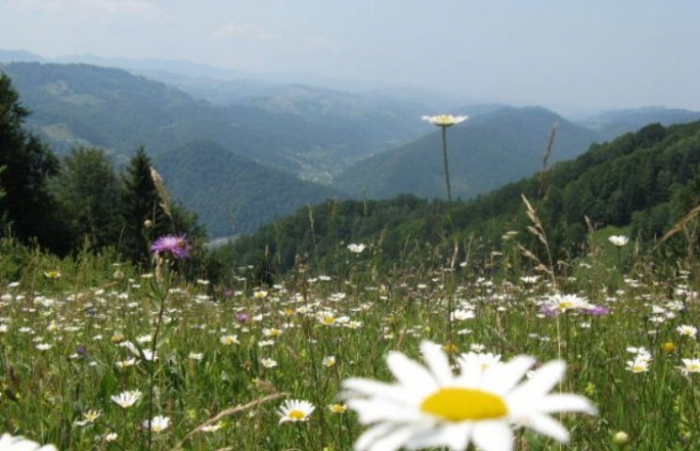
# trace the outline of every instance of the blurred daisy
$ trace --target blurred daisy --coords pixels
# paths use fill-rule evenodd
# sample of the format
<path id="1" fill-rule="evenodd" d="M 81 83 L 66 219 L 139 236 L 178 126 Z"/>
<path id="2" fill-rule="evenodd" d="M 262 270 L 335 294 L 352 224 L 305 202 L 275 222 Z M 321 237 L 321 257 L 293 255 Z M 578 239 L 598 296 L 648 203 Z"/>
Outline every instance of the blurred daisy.
<path id="1" fill-rule="evenodd" d="M 125 391 L 117 395 L 112 396 L 111 400 L 123 408 L 127 408 L 132 406 L 136 403 L 142 398 L 143 394 L 140 390 L 133 390 L 131 391 Z"/>
<path id="2" fill-rule="evenodd" d="M 347 245 L 347 248 L 350 252 L 358 254 L 362 253 L 366 248 L 366 245 L 362 244 L 351 243 Z"/>
<path id="3" fill-rule="evenodd" d="M 44 272 L 44 276 L 50 279 L 57 279 L 61 277 L 62 277 L 62 275 L 59 271 L 55 270 L 50 270 L 52 271 L 46 271 Z"/>
<path id="4" fill-rule="evenodd" d="M 269 358 L 262 358 L 261 361 L 262 366 L 266 368 L 273 368 L 277 366 L 278 364 L 276 360 Z"/>
<path id="5" fill-rule="evenodd" d="M 315 409 L 315 408 L 311 402 L 303 400 L 287 400 L 280 407 L 278 413 L 281 417 L 280 424 L 286 422 L 294 422 L 307 421 L 309 417 Z"/>
<path id="6" fill-rule="evenodd" d="M 469 118 L 466 116 L 455 116 L 451 115 L 441 114 L 442 115 L 430 116 L 422 116 L 421 119 L 433 125 L 440 127 L 449 127 L 463 122 Z"/>
<path id="7" fill-rule="evenodd" d="M 626 362 L 627 366 L 626 370 L 636 373 L 640 373 L 647 372 L 649 368 L 649 363 L 650 359 L 645 356 L 639 356 L 632 360 Z"/>
<path id="8" fill-rule="evenodd" d="M 700 359 L 681 359 L 684 366 L 681 368 L 681 372 L 685 375 L 692 373 L 700 373 Z"/>
<path id="9" fill-rule="evenodd" d="M 629 242 L 629 238 L 627 236 L 619 235 L 613 235 L 608 238 L 608 239 L 610 243 L 617 247 L 623 247 Z"/>
<path id="10" fill-rule="evenodd" d="M 349 407 L 358 413 L 360 423 L 372 426 L 356 441 L 355 448 L 359 451 L 395 451 L 401 448 L 414 449 L 445 446 L 454 451 L 466 450 L 471 443 L 485 451 L 510 451 L 513 447 L 513 432 L 510 424 L 525 426 L 561 442 L 568 442 L 569 434 L 565 427 L 548 414 L 567 411 L 595 413 L 595 409 L 586 398 L 572 394 L 548 394 L 561 380 L 565 370 L 565 362 L 552 361 L 533 372 L 529 380 L 519 383 L 536 361 L 531 357 L 519 356 L 510 361 L 483 370 L 481 366 L 466 362 L 458 375 L 453 374 L 446 354 L 435 343 L 423 342 L 421 348 L 427 368 L 398 352 L 391 352 L 387 358 L 387 365 L 398 381 L 391 384 L 365 379 L 350 379 L 343 382 L 344 396 Z"/>
<path id="11" fill-rule="evenodd" d="M 163 431 L 169 427 L 170 421 L 169 417 L 159 415 L 153 418 L 152 421 L 146 420 L 143 421 L 142 426 L 146 429 L 150 429 L 154 432 L 158 433 Z"/>
<path id="12" fill-rule="evenodd" d="M 695 338 L 697 334 L 697 328 L 693 326 L 687 325 L 679 325 L 676 330 L 679 334 L 683 336 L 688 336 L 692 338 Z"/>
<path id="13" fill-rule="evenodd" d="M 220 343 L 224 345 L 229 346 L 236 344 L 240 344 L 237 335 L 227 335 L 220 337 Z"/>
<path id="14" fill-rule="evenodd" d="M 7 433 L 0 436 L 0 450 L 5 451 L 57 451 L 56 447 L 52 445 L 47 445 L 43 446 L 39 444 L 20 436 L 13 436 Z"/>

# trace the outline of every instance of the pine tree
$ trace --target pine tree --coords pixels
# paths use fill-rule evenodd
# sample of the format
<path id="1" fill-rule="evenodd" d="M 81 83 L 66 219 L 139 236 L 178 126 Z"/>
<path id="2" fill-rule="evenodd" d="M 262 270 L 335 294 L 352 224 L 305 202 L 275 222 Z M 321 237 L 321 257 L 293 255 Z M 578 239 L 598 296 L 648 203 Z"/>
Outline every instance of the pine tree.
<path id="1" fill-rule="evenodd" d="M 146 266 L 150 260 L 150 244 L 156 237 L 173 232 L 172 221 L 167 217 L 151 174 L 151 161 L 142 146 L 130 161 L 123 176 L 124 189 L 121 202 L 122 230 L 120 244 L 120 249 L 123 255 L 134 263 Z"/>
<path id="2" fill-rule="evenodd" d="M 58 220 L 56 202 L 49 192 L 47 185 L 49 179 L 59 172 L 59 161 L 49 148 L 36 137 L 23 130 L 23 122 L 30 112 L 20 104 L 19 97 L 7 75 L 0 73 L 0 167 L 4 167 L 0 180 L 0 191 L 5 192 L 0 201 L 0 217 L 4 218 L 4 223 L 9 226 L 11 234 L 26 243 L 35 239 L 43 246 L 60 253 L 64 253 L 68 250 L 65 244 L 65 231 Z"/>

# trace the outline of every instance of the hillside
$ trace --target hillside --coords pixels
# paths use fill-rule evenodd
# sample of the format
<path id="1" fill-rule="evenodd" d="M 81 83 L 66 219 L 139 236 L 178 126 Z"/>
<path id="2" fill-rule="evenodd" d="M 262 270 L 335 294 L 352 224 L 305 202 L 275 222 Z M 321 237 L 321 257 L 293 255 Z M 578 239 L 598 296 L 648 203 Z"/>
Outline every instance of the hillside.
<path id="1" fill-rule="evenodd" d="M 592 146 L 589 151 L 574 160 L 558 164 L 543 178 L 538 175 L 508 185 L 471 201 L 454 203 L 454 215 L 458 241 L 470 247 L 471 258 L 491 258 L 492 249 L 510 245 L 501 239 L 507 231 L 518 231 L 518 240 L 528 242 L 534 250 L 540 246 L 525 229 L 529 225 L 520 194 L 525 194 L 537 209 L 557 258 L 581 254 L 586 248 L 586 215 L 595 227 L 618 226 L 631 227 L 632 234 L 644 242 L 660 236 L 679 218 L 700 202 L 700 122 L 666 128 L 658 124 L 648 126 L 635 133 L 626 134 L 607 144 Z M 431 202 L 404 196 L 391 200 L 362 202 L 354 201 L 334 202 L 315 206 L 313 228 L 309 221 L 308 211 L 302 211 L 264 227 L 254 234 L 240 239 L 220 252 L 220 258 L 240 264 L 260 264 L 267 248 L 270 253 L 270 264 L 280 271 L 289 270 L 296 255 L 306 255 L 323 270 L 333 264 L 331 257 L 344 243 L 361 242 L 373 245 L 374 261 L 389 266 L 401 265 L 412 249 L 418 249 L 422 264 L 429 264 L 428 255 L 435 257 L 434 246 L 439 245 L 449 233 L 445 203 L 438 201 Z M 278 235 L 277 230 L 285 230 L 284 236 Z"/>
<path id="2" fill-rule="evenodd" d="M 25 104 L 34 113 L 28 122 L 61 153 L 75 145 L 88 144 L 103 148 L 122 158 L 131 154 L 143 144 L 151 154 L 159 154 L 193 140 L 213 140 L 238 153 L 265 165 L 278 168 L 305 179 L 327 182 L 336 174 L 367 155 L 399 144 L 419 136 L 423 129 L 419 123 L 405 120 L 407 116 L 417 115 L 421 108 L 411 104 L 370 102 L 353 95 L 329 90 L 295 87 L 279 91 L 272 97 L 263 96 L 243 103 L 224 105 L 196 99 L 179 89 L 119 70 L 82 64 L 13 63 L 1 66 L 1 70 L 11 77 Z"/>
<path id="3" fill-rule="evenodd" d="M 453 193 L 455 197 L 470 198 L 532 174 L 542 168 L 542 159 L 552 126 L 559 123 L 551 161 L 569 159 L 583 152 L 598 137 L 593 131 L 575 125 L 550 111 L 538 107 L 518 108 L 508 107 L 478 115 L 463 123 L 448 130 L 448 150 Z M 441 140 L 439 131 L 435 131 L 409 144 L 362 161 L 346 171 L 337 178 L 335 185 L 354 195 L 362 193 L 371 198 L 388 198 L 401 194 L 411 194 L 428 198 L 445 198 L 444 173 L 441 152 Z"/>
<path id="4" fill-rule="evenodd" d="M 154 162 L 164 179 L 172 195 L 197 214 L 212 238 L 229 236 L 253 231 L 259 226 L 293 211 L 301 206 L 318 203 L 330 198 L 344 198 L 343 194 L 336 190 L 300 180 L 286 173 L 263 166 L 247 158 L 232 152 L 212 141 L 196 141 L 159 155 Z"/>

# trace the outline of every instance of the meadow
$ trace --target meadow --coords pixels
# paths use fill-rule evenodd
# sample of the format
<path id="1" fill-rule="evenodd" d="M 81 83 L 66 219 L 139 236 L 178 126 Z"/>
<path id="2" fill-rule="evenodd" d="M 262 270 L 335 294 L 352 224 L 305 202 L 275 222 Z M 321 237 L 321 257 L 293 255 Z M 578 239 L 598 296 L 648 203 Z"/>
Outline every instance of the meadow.
<path id="1" fill-rule="evenodd" d="M 178 272 L 180 262 L 160 255 L 146 271 L 118 262 L 114 254 L 83 254 L 63 260 L 3 238 L 0 269 L 0 431 L 66 450 L 349 450 L 366 429 L 343 396 L 343 380 L 359 377 L 394 383 L 385 358 L 396 350 L 421 363 L 421 342 L 437 343 L 453 365 L 472 359 L 486 369 L 524 354 L 535 358 L 534 370 L 557 358 L 567 362 L 566 375 L 552 391 L 584 395 L 597 410 L 596 415 L 553 413 L 571 434 L 566 445 L 525 427 L 514 428 L 514 450 L 690 450 L 700 444 L 700 353 L 695 329 L 700 323 L 697 288 L 698 268 L 691 258 L 662 267 L 636 251 L 633 242 L 615 243 L 608 237 L 618 230 L 603 230 L 588 256 L 571 262 L 568 274 L 533 270 L 525 262 L 515 267 L 511 256 L 495 254 L 490 264 L 454 260 L 451 255 L 440 256 L 443 266 L 399 265 L 390 272 L 377 271 L 373 264 L 374 243 L 341 248 L 332 274 L 300 264 L 270 287 L 252 284 L 251 268 L 236 268 L 227 283 L 215 286 L 206 280 L 185 280 Z M 434 260 L 436 256 L 414 255 L 415 261 Z"/>

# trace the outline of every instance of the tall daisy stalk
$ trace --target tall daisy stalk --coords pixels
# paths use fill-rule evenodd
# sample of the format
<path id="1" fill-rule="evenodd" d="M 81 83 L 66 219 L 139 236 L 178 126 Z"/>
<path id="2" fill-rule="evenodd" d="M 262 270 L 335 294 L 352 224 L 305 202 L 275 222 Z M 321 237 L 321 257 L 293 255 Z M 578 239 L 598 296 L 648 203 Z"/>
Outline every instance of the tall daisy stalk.
<path id="1" fill-rule="evenodd" d="M 452 201 L 451 186 L 449 174 L 449 167 L 447 151 L 446 130 L 447 128 L 460 123 L 468 119 L 468 116 L 456 116 L 441 114 L 443 115 L 431 116 L 423 116 L 421 119 L 441 128 L 442 146 L 443 159 L 448 205 L 448 216 L 451 224 L 454 228 L 452 216 Z"/>
<path id="2" fill-rule="evenodd" d="M 447 151 L 446 129 L 467 120 L 468 116 L 455 116 L 442 114 L 435 116 L 423 116 L 422 119 L 436 126 L 440 127 L 441 131 L 444 171 L 446 186 L 448 207 L 447 211 L 448 219 L 455 242 L 455 250 L 458 249 L 455 233 L 455 228 L 452 211 L 452 199 L 451 186 L 449 174 L 449 165 Z M 448 343 L 445 345 L 450 352 L 457 350 L 454 344 L 453 328 L 454 292 L 455 288 L 454 273 L 454 265 L 452 265 L 451 269 L 451 279 L 449 285 L 447 312 L 447 327 Z M 455 259 L 454 256 L 452 260 L 454 264 Z"/>

